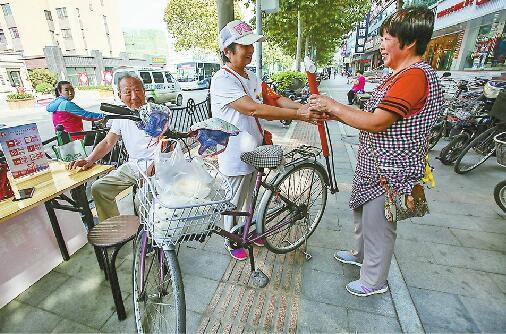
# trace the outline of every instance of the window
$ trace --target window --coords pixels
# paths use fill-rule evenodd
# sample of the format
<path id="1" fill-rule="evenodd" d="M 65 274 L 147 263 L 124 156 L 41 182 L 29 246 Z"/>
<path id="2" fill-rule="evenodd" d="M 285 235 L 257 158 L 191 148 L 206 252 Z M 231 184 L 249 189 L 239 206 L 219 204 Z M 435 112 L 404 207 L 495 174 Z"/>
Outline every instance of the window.
<path id="1" fill-rule="evenodd" d="M 53 21 L 52 16 L 50 11 L 46 10 L 44 10 L 44 12 L 46 20 L 51 21 Z"/>
<path id="2" fill-rule="evenodd" d="M 11 27 L 13 28 L 9 28 L 11 36 L 14 40 L 14 38 L 18 38 L 20 37 L 19 34 L 17 27 Z"/>
<path id="3" fill-rule="evenodd" d="M 66 9 L 66 7 L 61 7 L 63 8 L 56 8 L 56 10 L 57 14 L 60 19 L 66 18 L 68 17 Z"/>
<path id="4" fill-rule="evenodd" d="M 7 41 L 6 40 L 5 33 L 4 35 L 3 29 L 0 29 L 0 44 L 6 44 Z"/>
<path id="5" fill-rule="evenodd" d="M 173 79 L 170 73 L 168 72 L 164 72 L 166 80 L 168 83 L 172 83 L 173 81 Z"/>
<path id="6" fill-rule="evenodd" d="M 2 4 L 1 6 L 5 17 L 6 16 L 12 15 L 12 10 L 11 12 L 10 4 L 6 3 L 8 4 Z"/>
<path id="7" fill-rule="evenodd" d="M 80 12 L 79 8 L 76 8 L 77 16 L 79 19 L 80 17 Z"/>
<path id="8" fill-rule="evenodd" d="M 144 83 L 144 84 L 148 84 L 152 83 L 152 79 L 150 73 L 148 72 L 140 72 L 140 76 Z"/>
<path id="9" fill-rule="evenodd" d="M 153 80 L 154 78 L 154 83 L 164 83 L 164 77 L 162 73 L 163 72 L 152 72 Z"/>
<path id="10" fill-rule="evenodd" d="M 62 37 L 65 39 L 70 39 L 72 38 L 70 29 L 61 29 L 62 33 Z"/>

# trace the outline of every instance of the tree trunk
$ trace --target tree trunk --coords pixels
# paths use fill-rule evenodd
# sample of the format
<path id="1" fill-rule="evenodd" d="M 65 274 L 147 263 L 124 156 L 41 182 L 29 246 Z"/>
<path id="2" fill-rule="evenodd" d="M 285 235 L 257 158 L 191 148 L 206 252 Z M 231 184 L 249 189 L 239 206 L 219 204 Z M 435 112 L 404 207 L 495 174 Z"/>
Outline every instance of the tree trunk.
<path id="1" fill-rule="evenodd" d="M 296 64 L 295 69 L 296 71 L 300 71 L 301 54 L 302 46 L 302 24 L 300 11 L 298 11 L 298 18 L 297 16 L 298 22 L 298 29 L 297 38 L 296 57 Z"/>
<path id="2" fill-rule="evenodd" d="M 397 10 L 399 10 L 403 8 L 404 0 L 397 0 Z"/>
<path id="3" fill-rule="evenodd" d="M 233 0 L 217 0 L 218 23 L 218 30 L 220 31 L 225 25 L 234 20 L 234 11 Z"/>
<path id="4" fill-rule="evenodd" d="M 305 41 L 305 45 L 304 56 L 309 56 L 309 36 L 306 36 Z"/>

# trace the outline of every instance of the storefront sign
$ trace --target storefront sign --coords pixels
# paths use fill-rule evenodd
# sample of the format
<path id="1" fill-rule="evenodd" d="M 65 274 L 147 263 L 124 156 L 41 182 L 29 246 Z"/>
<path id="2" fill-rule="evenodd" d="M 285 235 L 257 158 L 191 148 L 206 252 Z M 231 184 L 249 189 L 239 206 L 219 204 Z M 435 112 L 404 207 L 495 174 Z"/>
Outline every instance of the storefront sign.
<path id="1" fill-rule="evenodd" d="M 356 41 L 355 48 L 355 53 L 364 53 L 365 49 L 365 42 L 366 44 L 369 17 L 368 13 L 363 20 L 357 25 Z"/>
<path id="2" fill-rule="evenodd" d="M 450 14 L 454 13 L 474 4 L 477 6 L 480 6 L 494 0 L 465 0 L 457 3 L 447 8 L 440 11 L 436 14 L 437 18 L 440 18 Z"/>
<path id="3" fill-rule="evenodd" d="M 17 178 L 35 173 L 50 168 L 44 152 L 42 141 L 35 123 L 6 128 L 0 129 L 0 143 L 13 178 Z"/>
<path id="4" fill-rule="evenodd" d="M 381 43 L 381 36 L 377 35 L 375 36 L 370 38 L 366 41 L 365 45 L 365 49 L 366 51 L 375 50 L 379 48 Z"/>

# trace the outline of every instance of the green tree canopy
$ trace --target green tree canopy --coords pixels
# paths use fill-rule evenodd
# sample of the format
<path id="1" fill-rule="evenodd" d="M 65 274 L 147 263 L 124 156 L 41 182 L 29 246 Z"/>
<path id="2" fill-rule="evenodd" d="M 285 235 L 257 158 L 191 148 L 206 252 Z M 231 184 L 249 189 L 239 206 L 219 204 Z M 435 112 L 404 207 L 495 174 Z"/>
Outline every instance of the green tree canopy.
<path id="1" fill-rule="evenodd" d="M 57 79 L 57 74 L 48 70 L 49 69 L 38 68 L 40 69 L 36 69 L 30 70 L 28 72 L 28 77 L 34 87 L 35 87 L 40 84 L 44 83 L 53 87 L 56 85 Z"/>
<path id="2" fill-rule="evenodd" d="M 176 50 L 183 51 L 197 48 L 213 52 L 218 52 L 218 21 L 216 0 L 168 0 L 165 11 L 164 20 L 167 25 L 168 31 L 172 34 L 176 41 L 175 46 Z M 234 14 L 236 18 L 241 18 L 241 12 L 237 2 L 235 0 L 234 5 Z"/>
<path id="3" fill-rule="evenodd" d="M 308 39 L 310 46 L 316 50 L 315 60 L 318 64 L 327 65 L 332 58 L 336 48 L 343 36 L 369 11 L 370 5 L 370 1 L 366 0 L 284 0 L 280 2 L 280 11 L 276 13 L 267 15 L 263 22 L 264 31 L 270 41 L 280 46 L 284 52 L 295 57 L 297 38 L 297 12 L 300 11 L 303 25 L 303 37 Z"/>

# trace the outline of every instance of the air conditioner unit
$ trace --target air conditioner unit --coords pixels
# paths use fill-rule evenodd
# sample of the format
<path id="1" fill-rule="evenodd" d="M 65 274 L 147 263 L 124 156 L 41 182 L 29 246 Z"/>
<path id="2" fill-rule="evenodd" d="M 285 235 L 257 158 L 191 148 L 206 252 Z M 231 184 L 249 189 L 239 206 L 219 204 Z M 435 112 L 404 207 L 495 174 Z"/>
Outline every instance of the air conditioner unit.
<path id="1" fill-rule="evenodd" d="M 279 0 L 261 0 L 261 10 L 267 13 L 275 13 L 279 11 Z"/>

